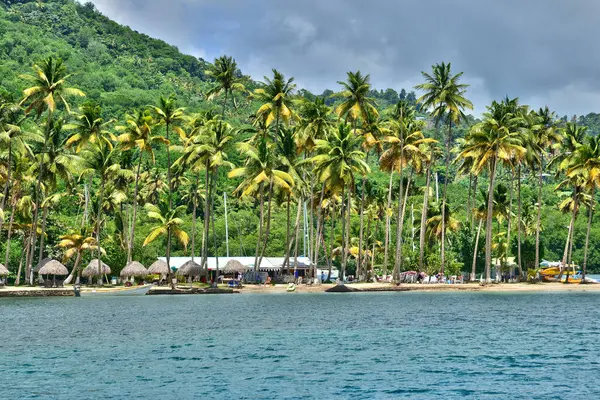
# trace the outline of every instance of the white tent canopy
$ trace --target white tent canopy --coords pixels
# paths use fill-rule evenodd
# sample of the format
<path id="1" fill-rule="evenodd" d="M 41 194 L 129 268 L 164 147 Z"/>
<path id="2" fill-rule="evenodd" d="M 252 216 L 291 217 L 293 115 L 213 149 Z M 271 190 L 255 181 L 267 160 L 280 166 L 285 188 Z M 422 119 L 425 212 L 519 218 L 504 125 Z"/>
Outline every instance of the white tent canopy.
<path id="1" fill-rule="evenodd" d="M 264 257 L 259 268 L 260 271 L 279 271 L 285 260 L 285 257 Z M 246 266 L 250 269 L 254 268 L 255 256 L 249 257 L 219 257 L 219 269 L 222 269 L 229 260 L 236 260 Z M 179 269 L 182 265 L 191 260 L 191 257 L 170 257 L 170 266 Z M 306 257 L 298 257 L 298 268 L 310 268 L 310 260 Z M 208 270 L 216 270 L 216 257 L 207 257 Z M 194 257 L 194 261 L 200 265 L 202 261 L 202 257 Z M 291 268 L 293 268 L 294 259 L 292 256 L 289 263 Z M 159 257 L 160 260 L 166 260 L 166 257 Z"/>

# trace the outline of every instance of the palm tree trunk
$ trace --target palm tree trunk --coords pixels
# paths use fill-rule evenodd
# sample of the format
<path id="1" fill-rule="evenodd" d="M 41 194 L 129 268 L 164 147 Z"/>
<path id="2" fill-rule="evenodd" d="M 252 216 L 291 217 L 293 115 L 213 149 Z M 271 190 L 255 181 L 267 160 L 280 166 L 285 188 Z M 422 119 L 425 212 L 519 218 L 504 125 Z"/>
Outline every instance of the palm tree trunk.
<path id="1" fill-rule="evenodd" d="M 480 219 L 478 226 L 475 242 L 474 249 L 472 265 L 472 269 L 470 279 L 471 281 L 475 281 L 476 277 L 476 268 L 477 256 L 479 241 L 481 229 L 482 229 L 483 219 Z"/>
<path id="2" fill-rule="evenodd" d="M 264 237 L 263 243 L 258 264 L 260 266 L 267 246 L 270 232 L 271 218 L 272 205 L 273 199 L 273 195 L 274 189 L 273 191 L 274 180 L 271 176 L 269 187 L 268 201 L 267 216 L 267 220 Z"/>
<path id="3" fill-rule="evenodd" d="M 496 160 L 492 159 L 491 161 L 489 182 L 488 197 L 487 211 L 486 224 L 486 246 L 485 250 L 486 252 L 485 258 L 486 265 L 485 263 L 486 282 L 491 282 L 491 272 L 492 250 L 492 240 L 493 218 L 493 193 L 495 177 L 496 167 Z"/>
<path id="4" fill-rule="evenodd" d="M 197 199 L 197 195 L 199 183 L 199 174 L 196 174 L 196 184 L 194 190 L 192 202 L 193 202 L 192 228 L 191 243 L 192 241 L 191 248 L 191 260 L 194 261 L 195 253 L 195 241 L 196 231 L 197 209 L 198 203 Z"/>
<path id="5" fill-rule="evenodd" d="M 282 265 L 280 274 L 283 275 L 283 271 L 284 271 L 289 261 L 289 251 L 291 232 L 291 210 L 290 212 L 291 207 L 290 200 L 291 194 L 289 191 L 287 195 L 286 210 L 286 231 L 285 250 L 284 261 Z"/>
<path id="6" fill-rule="evenodd" d="M 351 193 L 352 191 L 350 187 L 347 192 L 347 220 L 345 236 L 345 241 L 344 254 L 346 254 L 346 257 L 344 261 L 344 265 L 342 266 L 343 272 L 344 277 L 345 275 L 350 248 L 350 241 L 351 219 Z M 351 180 L 354 181 L 354 179 Z"/>
<path id="7" fill-rule="evenodd" d="M 585 281 L 587 270 L 587 264 L 588 252 L 589 240 L 593 215 L 594 202 L 595 192 L 596 186 L 595 188 L 595 184 L 592 189 L 590 203 L 588 207 L 588 220 L 586 233 L 586 237 L 584 249 L 584 258 L 583 263 L 582 278 L 581 283 L 585 283 Z"/>
<path id="8" fill-rule="evenodd" d="M 225 93 L 224 100 L 222 106 L 222 115 L 224 121 L 225 119 L 225 109 L 227 101 L 228 95 L 228 91 L 226 88 Z"/>
<path id="9" fill-rule="evenodd" d="M 542 196 L 543 171 L 543 154 L 542 152 L 540 161 L 539 178 L 538 184 L 537 215 L 536 232 L 535 255 L 535 261 L 534 268 L 538 268 L 540 262 L 539 258 L 540 234 L 541 214 Z"/>
<path id="10" fill-rule="evenodd" d="M 342 221 L 341 230 L 342 237 L 341 240 L 341 246 L 342 250 L 341 259 L 341 270 L 339 276 L 342 284 L 343 284 L 346 264 L 346 255 L 347 257 L 345 240 L 346 236 L 346 213 L 345 215 L 347 204 L 344 199 L 345 195 L 345 188 L 346 187 L 342 186 L 341 195 L 342 202 L 341 213 L 341 223 Z"/>
<path id="11" fill-rule="evenodd" d="M 215 193 L 217 193 L 218 168 L 217 165 L 213 173 L 212 179 L 211 200 L 211 214 L 213 235 L 214 249 L 215 253 L 216 271 L 217 284 L 218 284 L 219 270 L 219 252 L 217 244 L 217 240 L 215 224 L 215 213 L 213 197 Z"/>
<path id="12" fill-rule="evenodd" d="M 388 253 L 389 249 L 391 225 L 391 217 L 390 213 L 392 205 L 392 194 L 393 176 L 394 170 L 392 169 L 390 173 L 390 179 L 389 183 L 387 204 L 386 211 L 386 220 L 384 252 L 384 257 L 383 274 L 387 275 L 389 255 Z"/>
<path id="13" fill-rule="evenodd" d="M 507 257 L 512 253 L 510 253 L 511 241 L 511 231 L 512 223 L 511 225 L 512 217 L 513 191 L 514 181 L 514 176 L 512 168 L 510 172 L 509 199 L 509 206 L 507 218 L 507 249 L 506 253 Z M 512 276 L 514 272 L 514 264 L 511 264 L 510 271 L 510 275 Z"/>
<path id="14" fill-rule="evenodd" d="M 448 130 L 448 134 L 446 138 L 445 145 L 446 150 L 445 153 L 445 170 L 443 190 L 442 201 L 442 211 L 441 215 L 442 221 L 441 244 L 441 268 L 440 272 L 442 276 L 444 276 L 445 270 L 445 252 L 446 230 L 446 213 L 447 191 L 447 185 L 449 173 L 450 155 L 450 144 L 452 128 L 452 122 L 449 118 Z"/>
<path id="15" fill-rule="evenodd" d="M 419 266 L 419 270 L 422 271 L 424 270 L 424 261 L 425 239 L 426 227 L 427 217 L 428 203 L 430 180 L 430 169 L 431 165 L 428 165 L 426 171 L 426 184 L 424 194 L 423 206 L 421 219 L 420 232 L 420 245 Z"/>
<path id="16" fill-rule="evenodd" d="M 11 210 L 11 214 L 8 229 L 6 247 L 5 262 L 4 264 L 7 269 L 9 269 L 10 250 L 12 231 L 14 220 L 15 209 L 16 203 L 13 198 L 12 203 Z"/>
<path id="17" fill-rule="evenodd" d="M 259 266 L 258 263 L 260 252 L 261 247 L 260 247 L 263 229 L 264 213 L 264 184 L 262 181 L 260 184 L 259 193 L 260 209 L 259 226 L 257 238 L 256 253 L 255 252 L 254 269 L 255 278 L 256 280 L 256 275 Z"/>
<path id="18" fill-rule="evenodd" d="M 172 212 L 173 208 L 173 188 L 172 181 L 171 164 L 171 160 L 169 136 L 169 122 L 165 122 L 166 134 L 166 139 L 168 143 L 166 144 L 167 150 L 167 176 L 168 192 L 169 212 Z M 172 234 L 170 226 L 167 230 L 167 243 L 166 260 L 168 268 L 167 280 L 172 286 L 174 288 L 171 278 L 171 269 L 170 258 L 171 248 Z"/>
<path id="19" fill-rule="evenodd" d="M 100 194 L 99 192 L 98 205 L 97 217 L 96 226 L 96 243 L 98 248 L 97 251 L 97 256 L 98 262 L 97 264 L 99 280 L 102 282 L 102 269 L 101 258 L 102 254 L 101 249 L 101 227 L 102 209 L 102 205 L 104 196 L 105 182 L 104 173 L 101 177 Z"/>
<path id="20" fill-rule="evenodd" d="M 400 166 L 400 177 L 398 197 L 397 216 L 396 244 L 395 262 L 393 274 L 393 280 L 397 282 L 399 281 L 400 265 L 400 261 L 399 259 L 401 251 L 400 249 L 402 245 L 402 215 L 403 191 L 403 161 L 404 153 L 403 151 L 404 143 L 401 143 Z"/>
<path id="21" fill-rule="evenodd" d="M 282 267 L 282 275 L 285 268 L 287 270 L 289 274 L 290 268 L 290 261 L 292 250 L 292 246 L 297 239 L 297 234 L 299 226 L 300 219 L 301 213 L 301 199 L 298 203 L 297 213 L 295 221 L 294 230 L 295 236 L 291 236 L 290 226 L 288 226 L 287 234 L 288 238 L 286 241 L 286 258 Z M 287 206 L 288 219 L 290 218 L 291 206 L 291 200 L 288 195 L 288 208 Z"/>
<path id="22" fill-rule="evenodd" d="M 24 237 L 23 244 L 24 250 L 23 254 L 21 256 L 17 273 L 15 282 L 15 286 L 19 286 L 20 285 L 21 275 L 23 263 L 24 256 L 25 254 L 29 255 L 30 254 L 29 250 L 30 244 L 31 243 L 29 237 Z"/>
<path id="23" fill-rule="evenodd" d="M 470 221 L 471 204 L 472 186 L 473 174 L 469 172 L 469 180 L 468 193 L 468 197 L 466 207 L 466 214 L 465 221 Z"/>
<path id="24" fill-rule="evenodd" d="M 402 203 L 402 208 L 399 223 L 398 232 L 399 230 L 399 235 L 397 239 L 396 259 L 398 264 L 397 268 L 398 274 L 398 278 L 402 267 L 402 263 L 403 251 L 402 247 L 403 243 L 402 235 L 406 209 L 409 190 L 410 186 L 410 182 L 412 177 L 412 170 L 411 170 L 404 195 Z"/>
<path id="25" fill-rule="evenodd" d="M 479 175 L 475 175 L 474 177 L 473 188 L 473 207 L 475 206 L 477 197 L 478 176 Z M 472 228 L 475 224 L 475 217 L 474 213 L 471 213 L 471 220 L 470 225 Z"/>
<path id="26" fill-rule="evenodd" d="M 138 204 L 137 205 L 138 197 L 139 185 L 139 181 L 141 166 L 142 162 L 143 152 L 140 151 L 137 169 L 136 174 L 134 190 L 134 196 L 132 200 L 133 209 L 132 212 L 132 218 L 131 231 L 129 240 L 128 257 L 127 259 L 128 263 L 133 261 L 132 257 L 134 244 L 135 234 L 136 220 Z"/>
<path id="27" fill-rule="evenodd" d="M 331 281 L 331 276 L 333 264 L 333 253 L 335 245 L 335 206 L 334 204 L 331 210 L 331 219 L 330 242 L 330 248 L 331 254 L 328 261 L 328 270 L 329 268 L 327 281 Z"/>
<path id="28" fill-rule="evenodd" d="M 203 233 L 202 254 L 202 260 L 201 262 L 207 276 L 208 276 L 208 267 L 207 262 L 208 252 L 210 220 L 210 189 L 211 191 L 210 174 L 209 161 L 208 157 L 205 161 L 205 190 L 204 225 Z"/>
<path id="29" fill-rule="evenodd" d="M 6 204 L 9 194 L 9 187 L 11 183 L 12 165 L 12 139 L 9 139 L 8 156 L 8 164 L 7 179 L 4 186 L 2 199 L 0 203 L 0 209 L 4 211 Z M 4 218 L 0 218 L 0 237 L 1 235 L 4 222 Z"/>
<path id="30" fill-rule="evenodd" d="M 47 222 L 48 210 L 49 212 L 48 206 L 44 206 L 43 208 L 42 215 L 42 222 L 40 240 L 40 245 L 38 257 L 38 262 L 42 261 L 44 257 L 44 247 L 45 237 Z"/>
<path id="31" fill-rule="evenodd" d="M 359 280 L 362 273 L 362 259 L 363 245 L 364 223 L 364 208 L 366 187 L 366 175 L 364 175 L 362 180 L 361 193 L 360 219 L 359 238 L 359 249 L 357 259 L 357 271 L 356 275 Z M 366 159 L 367 164 L 369 157 L 369 153 L 367 150 Z"/>
<path id="32" fill-rule="evenodd" d="M 519 164 L 517 172 L 517 191 L 518 211 L 517 224 L 518 230 L 517 257 L 517 261 L 519 272 L 519 281 L 523 278 L 522 257 L 521 253 L 522 233 L 522 211 L 521 188 L 521 167 Z"/>
<path id="33" fill-rule="evenodd" d="M 300 219 L 300 218 L 302 214 L 302 208 L 303 200 L 302 196 L 300 196 L 298 202 L 298 209 L 297 213 L 295 231 L 294 246 L 294 278 L 296 273 L 298 264 L 298 257 L 299 241 Z"/>

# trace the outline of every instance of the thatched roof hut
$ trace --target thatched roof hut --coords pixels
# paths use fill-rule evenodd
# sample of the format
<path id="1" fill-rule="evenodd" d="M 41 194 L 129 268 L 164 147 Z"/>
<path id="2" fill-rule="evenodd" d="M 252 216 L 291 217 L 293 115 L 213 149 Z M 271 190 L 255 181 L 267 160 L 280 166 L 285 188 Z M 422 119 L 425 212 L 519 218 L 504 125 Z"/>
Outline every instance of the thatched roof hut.
<path id="1" fill-rule="evenodd" d="M 190 260 L 185 263 L 177 270 L 177 274 L 183 276 L 198 276 L 202 274 L 202 269 L 200 265 L 194 261 Z"/>
<path id="2" fill-rule="evenodd" d="M 33 268 L 33 272 L 35 273 L 39 273 L 40 269 L 47 263 L 53 260 L 50 258 L 45 258 L 41 260 L 36 267 Z"/>
<path id="3" fill-rule="evenodd" d="M 241 273 L 248 271 L 248 267 L 244 266 L 240 261 L 233 259 L 234 260 L 229 260 L 222 269 L 221 271 L 226 274 Z"/>
<path id="4" fill-rule="evenodd" d="M 144 277 L 148 275 L 148 272 L 146 268 L 140 263 L 136 261 L 131 261 L 133 262 L 128 263 L 122 271 L 121 270 L 120 276 L 123 277 L 131 277 L 129 276 L 138 277 Z"/>
<path id="5" fill-rule="evenodd" d="M 148 268 L 148 272 L 149 274 L 153 274 L 168 275 L 170 271 L 168 265 L 165 261 L 161 260 L 157 260 Z"/>
<path id="6" fill-rule="evenodd" d="M 50 260 L 41 267 L 38 272 L 41 275 L 68 275 L 69 271 L 63 264 L 56 260 Z"/>
<path id="7" fill-rule="evenodd" d="M 87 277 L 107 275 L 111 273 L 111 269 L 108 265 L 103 262 L 101 262 L 101 267 L 100 274 L 98 274 L 98 259 L 93 259 L 88 265 L 82 272 L 82 276 Z"/>
<path id="8" fill-rule="evenodd" d="M 2 264 L 0 262 L 0 276 L 7 276 L 9 273 L 8 269 Z"/>

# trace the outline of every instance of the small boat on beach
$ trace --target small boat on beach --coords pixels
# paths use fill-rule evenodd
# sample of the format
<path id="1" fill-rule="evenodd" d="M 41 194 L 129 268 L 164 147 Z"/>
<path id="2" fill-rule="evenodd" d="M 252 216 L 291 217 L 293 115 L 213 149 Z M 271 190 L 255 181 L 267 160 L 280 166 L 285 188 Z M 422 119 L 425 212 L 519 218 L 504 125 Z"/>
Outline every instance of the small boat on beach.
<path id="1" fill-rule="evenodd" d="M 93 289 L 75 289 L 76 293 L 79 292 L 79 295 L 84 297 L 93 296 L 100 296 L 104 295 L 117 296 L 133 296 L 146 295 L 153 285 L 147 284 L 148 285 L 126 287 L 99 289 L 91 288 Z"/>
<path id="2" fill-rule="evenodd" d="M 286 290 L 288 292 L 295 292 L 296 290 L 296 285 L 293 283 L 289 283 L 289 284 Z"/>
<path id="3" fill-rule="evenodd" d="M 564 267 L 562 271 L 562 277 L 561 274 L 561 265 L 553 265 L 546 268 L 541 269 L 539 272 L 540 279 L 544 282 L 552 282 L 575 283 L 581 283 L 581 273 L 577 265 L 571 264 L 571 265 Z"/>

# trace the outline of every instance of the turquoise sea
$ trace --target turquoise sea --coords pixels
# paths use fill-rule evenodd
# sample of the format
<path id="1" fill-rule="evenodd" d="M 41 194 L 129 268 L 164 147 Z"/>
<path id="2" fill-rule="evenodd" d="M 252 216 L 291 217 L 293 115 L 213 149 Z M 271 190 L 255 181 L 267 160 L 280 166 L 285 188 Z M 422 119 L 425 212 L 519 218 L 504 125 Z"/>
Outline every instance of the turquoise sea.
<path id="1" fill-rule="evenodd" d="M 600 399 L 598 379 L 600 372 L 600 293 L 410 293 L 308 294 L 250 294 L 226 295 L 0 299 L 0 380 L 0 399 L 319 399 L 342 398 L 363 399 L 459 399 Z"/>

